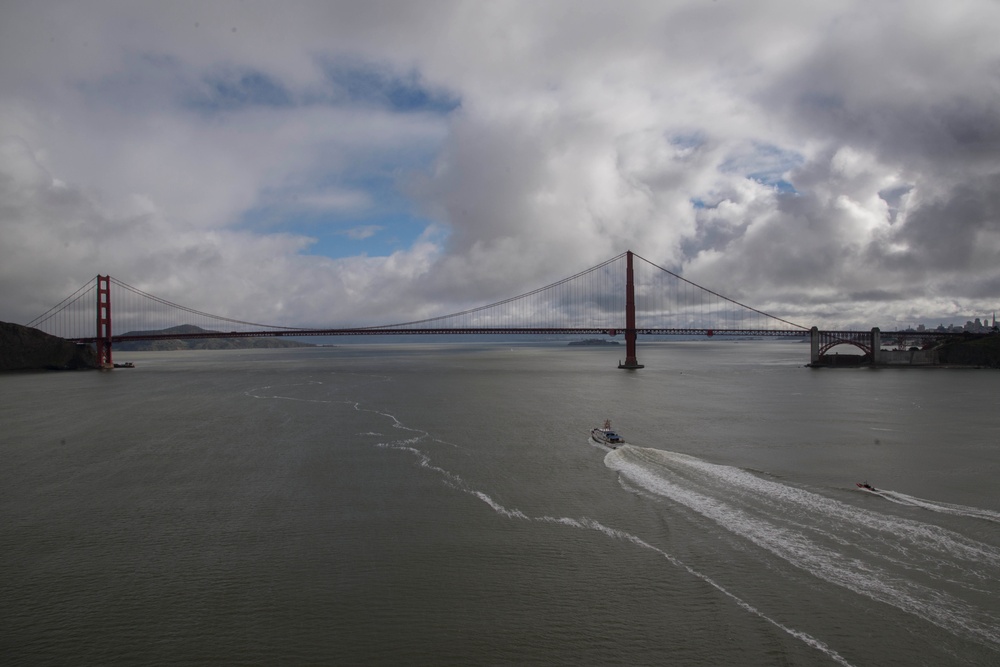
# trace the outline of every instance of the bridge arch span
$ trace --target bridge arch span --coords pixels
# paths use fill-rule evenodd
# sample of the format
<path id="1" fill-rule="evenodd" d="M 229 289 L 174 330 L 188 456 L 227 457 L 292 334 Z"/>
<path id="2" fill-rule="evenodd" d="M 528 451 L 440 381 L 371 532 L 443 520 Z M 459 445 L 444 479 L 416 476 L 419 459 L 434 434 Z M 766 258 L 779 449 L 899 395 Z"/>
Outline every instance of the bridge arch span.
<path id="1" fill-rule="evenodd" d="M 879 328 L 873 328 L 870 332 L 858 331 L 819 331 L 817 327 L 811 327 L 811 365 L 824 365 L 823 361 L 831 349 L 841 345 L 849 345 L 860 349 L 868 363 L 877 363 L 878 353 L 881 349 L 881 340 Z"/>
<path id="2" fill-rule="evenodd" d="M 819 356 L 824 356 L 832 349 L 841 345 L 847 345 L 855 347 L 859 349 L 867 356 L 871 356 L 872 350 L 870 346 L 860 341 L 852 340 L 841 340 L 839 341 L 832 341 L 820 346 L 819 352 Z"/>

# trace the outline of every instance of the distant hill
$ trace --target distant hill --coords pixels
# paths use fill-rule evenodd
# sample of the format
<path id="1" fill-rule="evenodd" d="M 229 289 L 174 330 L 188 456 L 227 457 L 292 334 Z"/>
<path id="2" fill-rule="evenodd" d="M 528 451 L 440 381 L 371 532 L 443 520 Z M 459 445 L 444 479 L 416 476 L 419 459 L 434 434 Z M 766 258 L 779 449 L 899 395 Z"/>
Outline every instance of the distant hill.
<path id="1" fill-rule="evenodd" d="M 166 339 L 118 342 L 114 344 L 114 351 L 164 351 L 197 350 L 250 349 L 313 347 L 313 345 L 277 337 L 264 337 L 238 338 L 174 339 Z M 158 330 L 134 331 L 119 335 L 181 334 L 206 333 L 218 333 L 193 325 L 182 325 L 174 327 Z"/>
<path id="2" fill-rule="evenodd" d="M 79 345 L 58 337 L 47 334 L 39 330 L 11 323 L 0 322 L 0 371 L 25 370 L 72 370 L 98 368 L 97 357 L 94 348 L 88 345 Z"/>

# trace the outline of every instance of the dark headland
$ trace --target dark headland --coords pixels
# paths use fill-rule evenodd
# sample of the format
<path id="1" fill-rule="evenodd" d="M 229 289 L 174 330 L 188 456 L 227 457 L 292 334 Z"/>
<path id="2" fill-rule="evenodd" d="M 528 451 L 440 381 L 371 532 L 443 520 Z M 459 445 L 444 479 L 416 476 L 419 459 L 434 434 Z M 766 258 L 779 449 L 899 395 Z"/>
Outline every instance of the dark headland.
<path id="1" fill-rule="evenodd" d="M 914 347 L 906 349 L 882 350 L 881 357 L 878 367 L 893 368 L 1000 368 L 1000 334 L 967 334 L 959 339 L 928 345 L 921 349 Z M 837 354 L 824 356 L 819 363 L 810 364 L 813 368 L 836 367 L 871 367 L 871 359 L 869 355 Z"/>
<path id="2" fill-rule="evenodd" d="M 1000 368 L 1000 335 L 990 335 L 972 338 L 968 340 L 947 343 L 938 348 L 938 363 L 943 365 L 960 366 L 969 366 L 991 368 Z"/>
<path id="3" fill-rule="evenodd" d="M 36 329 L 12 323 L 0 322 L 0 371 L 95 369 L 99 367 L 96 352 L 92 345 L 79 344 L 48 334 Z M 128 341 L 114 344 L 114 352 L 191 350 L 200 349 L 239 349 L 313 347 L 311 344 L 273 337 L 256 338 L 161 339 L 150 341 Z M 168 329 L 146 332 L 129 332 L 133 334 L 195 334 L 209 331 L 192 325 L 183 325 Z"/>
<path id="4" fill-rule="evenodd" d="M 80 345 L 35 329 L 12 323 L 0 322 L 0 371 L 41 370 L 65 370 L 94 369 L 98 367 L 96 351 L 90 345 Z"/>

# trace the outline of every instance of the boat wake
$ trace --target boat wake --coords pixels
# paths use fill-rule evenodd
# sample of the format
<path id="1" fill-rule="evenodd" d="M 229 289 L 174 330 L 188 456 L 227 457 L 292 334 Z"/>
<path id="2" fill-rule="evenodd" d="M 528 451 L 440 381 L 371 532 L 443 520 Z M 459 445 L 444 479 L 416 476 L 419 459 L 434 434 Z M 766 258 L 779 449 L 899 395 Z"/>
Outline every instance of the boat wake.
<path id="1" fill-rule="evenodd" d="M 560 525 L 575 529 L 596 531 L 610 538 L 656 552 L 672 565 L 681 569 L 711 586 L 730 599 L 743 610 L 758 617 L 845 667 L 852 667 L 851 663 L 822 641 L 806 633 L 790 627 L 770 617 L 708 576 L 685 563 L 675 556 L 626 531 L 607 526 L 595 520 L 585 517 L 532 516 L 516 508 L 507 507 L 487 493 L 470 485 L 459 476 L 433 463 L 430 456 L 417 446 L 422 442 L 449 444 L 432 438 L 428 432 L 406 426 L 390 413 L 361 407 L 360 403 L 351 402 L 355 410 L 376 414 L 391 420 L 393 428 L 404 432 L 404 438 L 379 441 L 376 446 L 404 451 L 416 456 L 419 466 L 440 475 L 444 483 L 453 488 L 476 498 L 487 505 L 499 515 L 508 519 Z"/>
<path id="2" fill-rule="evenodd" d="M 892 502 L 902 505 L 920 508 L 935 512 L 985 520 L 1000 524 L 1000 512 L 961 505 L 939 502 L 915 497 L 903 493 L 879 489 L 874 493 Z"/>
<path id="3" fill-rule="evenodd" d="M 632 485 L 652 495 L 681 505 L 792 565 L 826 581 L 917 616 L 959 636 L 970 638 L 994 649 L 1000 649 L 1000 618 L 969 600 L 982 596 L 987 583 L 994 591 L 1000 572 L 1000 549 L 940 527 L 859 508 L 734 467 L 714 464 L 688 455 L 653 449 L 629 447 L 609 452 L 604 462 Z M 878 491 L 879 495 L 901 502 L 901 495 Z M 969 514 L 970 508 L 949 507 Z"/>
<path id="4" fill-rule="evenodd" d="M 931 588 L 904 574 L 913 567 L 955 589 L 967 588 L 981 594 L 984 582 L 995 579 L 1000 571 L 1000 550 L 939 528 L 862 510 L 734 468 L 715 465 L 690 456 L 630 446 L 609 451 L 593 443 L 608 453 L 604 462 L 641 493 L 655 500 L 665 498 L 683 505 L 804 570 L 856 592 L 893 605 L 961 635 L 970 636 L 993 649 L 1000 648 L 1000 620 L 964 601 L 959 594 Z M 744 611 L 759 618 L 840 665 L 851 667 L 851 663 L 821 640 L 777 620 L 708 575 L 639 536 L 588 517 L 534 515 L 509 506 L 434 461 L 430 453 L 438 445 L 457 446 L 433 437 L 429 432 L 405 425 L 390 412 L 366 407 L 337 393 L 321 400 L 305 386 L 261 387 L 244 392 L 250 398 L 339 404 L 386 420 L 386 427 L 359 433 L 376 447 L 400 451 L 414 457 L 418 467 L 438 476 L 445 485 L 480 501 L 504 519 L 557 525 L 576 530 L 596 531 L 609 538 L 657 553 L 669 564 L 710 585 Z"/>

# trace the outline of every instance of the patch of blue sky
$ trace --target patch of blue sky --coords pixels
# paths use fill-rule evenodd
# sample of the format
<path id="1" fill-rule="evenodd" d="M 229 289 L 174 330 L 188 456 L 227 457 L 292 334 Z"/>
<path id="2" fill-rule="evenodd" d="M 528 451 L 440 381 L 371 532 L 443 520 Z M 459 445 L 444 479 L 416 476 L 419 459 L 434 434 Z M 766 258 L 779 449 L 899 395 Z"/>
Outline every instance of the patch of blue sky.
<path id="1" fill-rule="evenodd" d="M 373 106 L 399 113 L 419 112 L 447 114 L 461 106 L 461 100 L 445 88 L 429 86 L 415 69 L 402 74 L 387 66 L 351 57 L 340 57 L 323 62 L 323 69 L 330 87 L 331 102 L 352 105 Z"/>
<path id="2" fill-rule="evenodd" d="M 433 222 L 414 213 L 411 203 L 399 193 L 391 179 L 369 176 L 368 178 L 316 187 L 305 190 L 267 193 L 261 205 L 245 213 L 239 226 L 257 233 L 282 232 L 302 235 L 316 240 L 302 254 L 339 258 L 359 255 L 384 256 L 409 248 L 432 226 Z"/>
<path id="3" fill-rule="evenodd" d="M 782 194 L 793 194 L 797 193 L 793 184 L 787 180 L 786 174 L 804 162 L 803 156 L 795 151 L 786 150 L 772 144 L 752 142 L 749 146 L 730 155 L 720 166 L 721 172 L 736 173 L 762 184 L 772 187 Z"/>
<path id="4" fill-rule="evenodd" d="M 780 194 L 798 194 L 798 191 L 792 183 L 782 178 L 775 179 L 773 174 L 766 173 L 760 174 L 749 174 L 748 177 L 757 182 L 774 188 Z"/>
<path id="5" fill-rule="evenodd" d="M 253 70 L 241 70 L 222 73 L 217 72 L 203 78 L 200 85 L 194 90 L 189 91 L 184 100 L 185 106 L 204 112 L 215 112 L 236 111 L 244 108 L 259 107 L 281 108 L 295 106 L 296 100 L 291 91 L 278 80 L 262 72 Z"/>
<path id="6" fill-rule="evenodd" d="M 692 132 L 671 134 L 667 138 L 668 142 L 677 149 L 684 150 L 691 150 L 699 148 L 706 143 L 706 139 L 703 133 L 697 131 Z"/>
<path id="7" fill-rule="evenodd" d="M 422 237 L 433 224 L 430 220 L 418 216 L 404 210 L 379 210 L 353 216 L 319 211 L 262 207 L 247 213 L 241 226 L 259 233 L 280 232 L 304 236 L 314 240 L 301 254 L 329 257 L 335 259 L 362 255 L 372 257 L 388 256 L 395 252 L 408 249 Z"/>
<path id="8" fill-rule="evenodd" d="M 384 256 L 411 246 L 433 223 L 413 213 L 412 204 L 399 192 L 399 175 L 424 168 L 437 155 L 437 144 L 421 142 L 388 147 L 371 146 L 352 157 L 349 177 L 337 165 L 327 174 L 323 165 L 314 165 L 311 172 L 289 179 L 291 186 L 261 193 L 258 205 L 243 214 L 237 226 L 258 233 L 288 232 L 314 238 L 315 242 L 302 253 L 336 258 L 357 255 Z M 199 114 L 227 114 L 257 107 L 286 108 L 326 106 L 365 110 L 373 109 L 399 115 L 428 114 L 442 117 L 460 107 L 460 99 L 445 89 L 427 84 L 417 70 L 405 72 L 358 58 L 345 57 L 320 60 L 325 77 L 321 85 L 296 90 L 260 70 L 232 68 L 207 75 L 188 88 L 182 103 Z"/>
<path id="9" fill-rule="evenodd" d="M 315 241 L 304 254 L 335 258 L 352 257 L 362 255 L 370 257 L 386 257 L 398 251 L 408 250 L 419 240 L 426 237 L 429 228 L 436 227 L 432 221 L 404 212 L 395 213 L 387 212 L 383 214 L 370 216 L 334 227 L 325 225 L 321 230 L 313 228 Z"/>
<path id="10" fill-rule="evenodd" d="M 461 106 L 460 98 L 444 88 L 428 85 L 418 71 L 399 72 L 389 66 L 351 57 L 320 60 L 325 78 L 321 86 L 298 90 L 291 89 L 280 80 L 262 71 L 250 68 L 233 68 L 223 71 L 217 70 L 203 76 L 197 84 L 189 87 L 181 102 L 184 106 L 206 113 L 235 111 L 256 107 L 332 106 L 341 107 L 380 108 L 393 113 L 428 113 L 446 115 Z"/>

